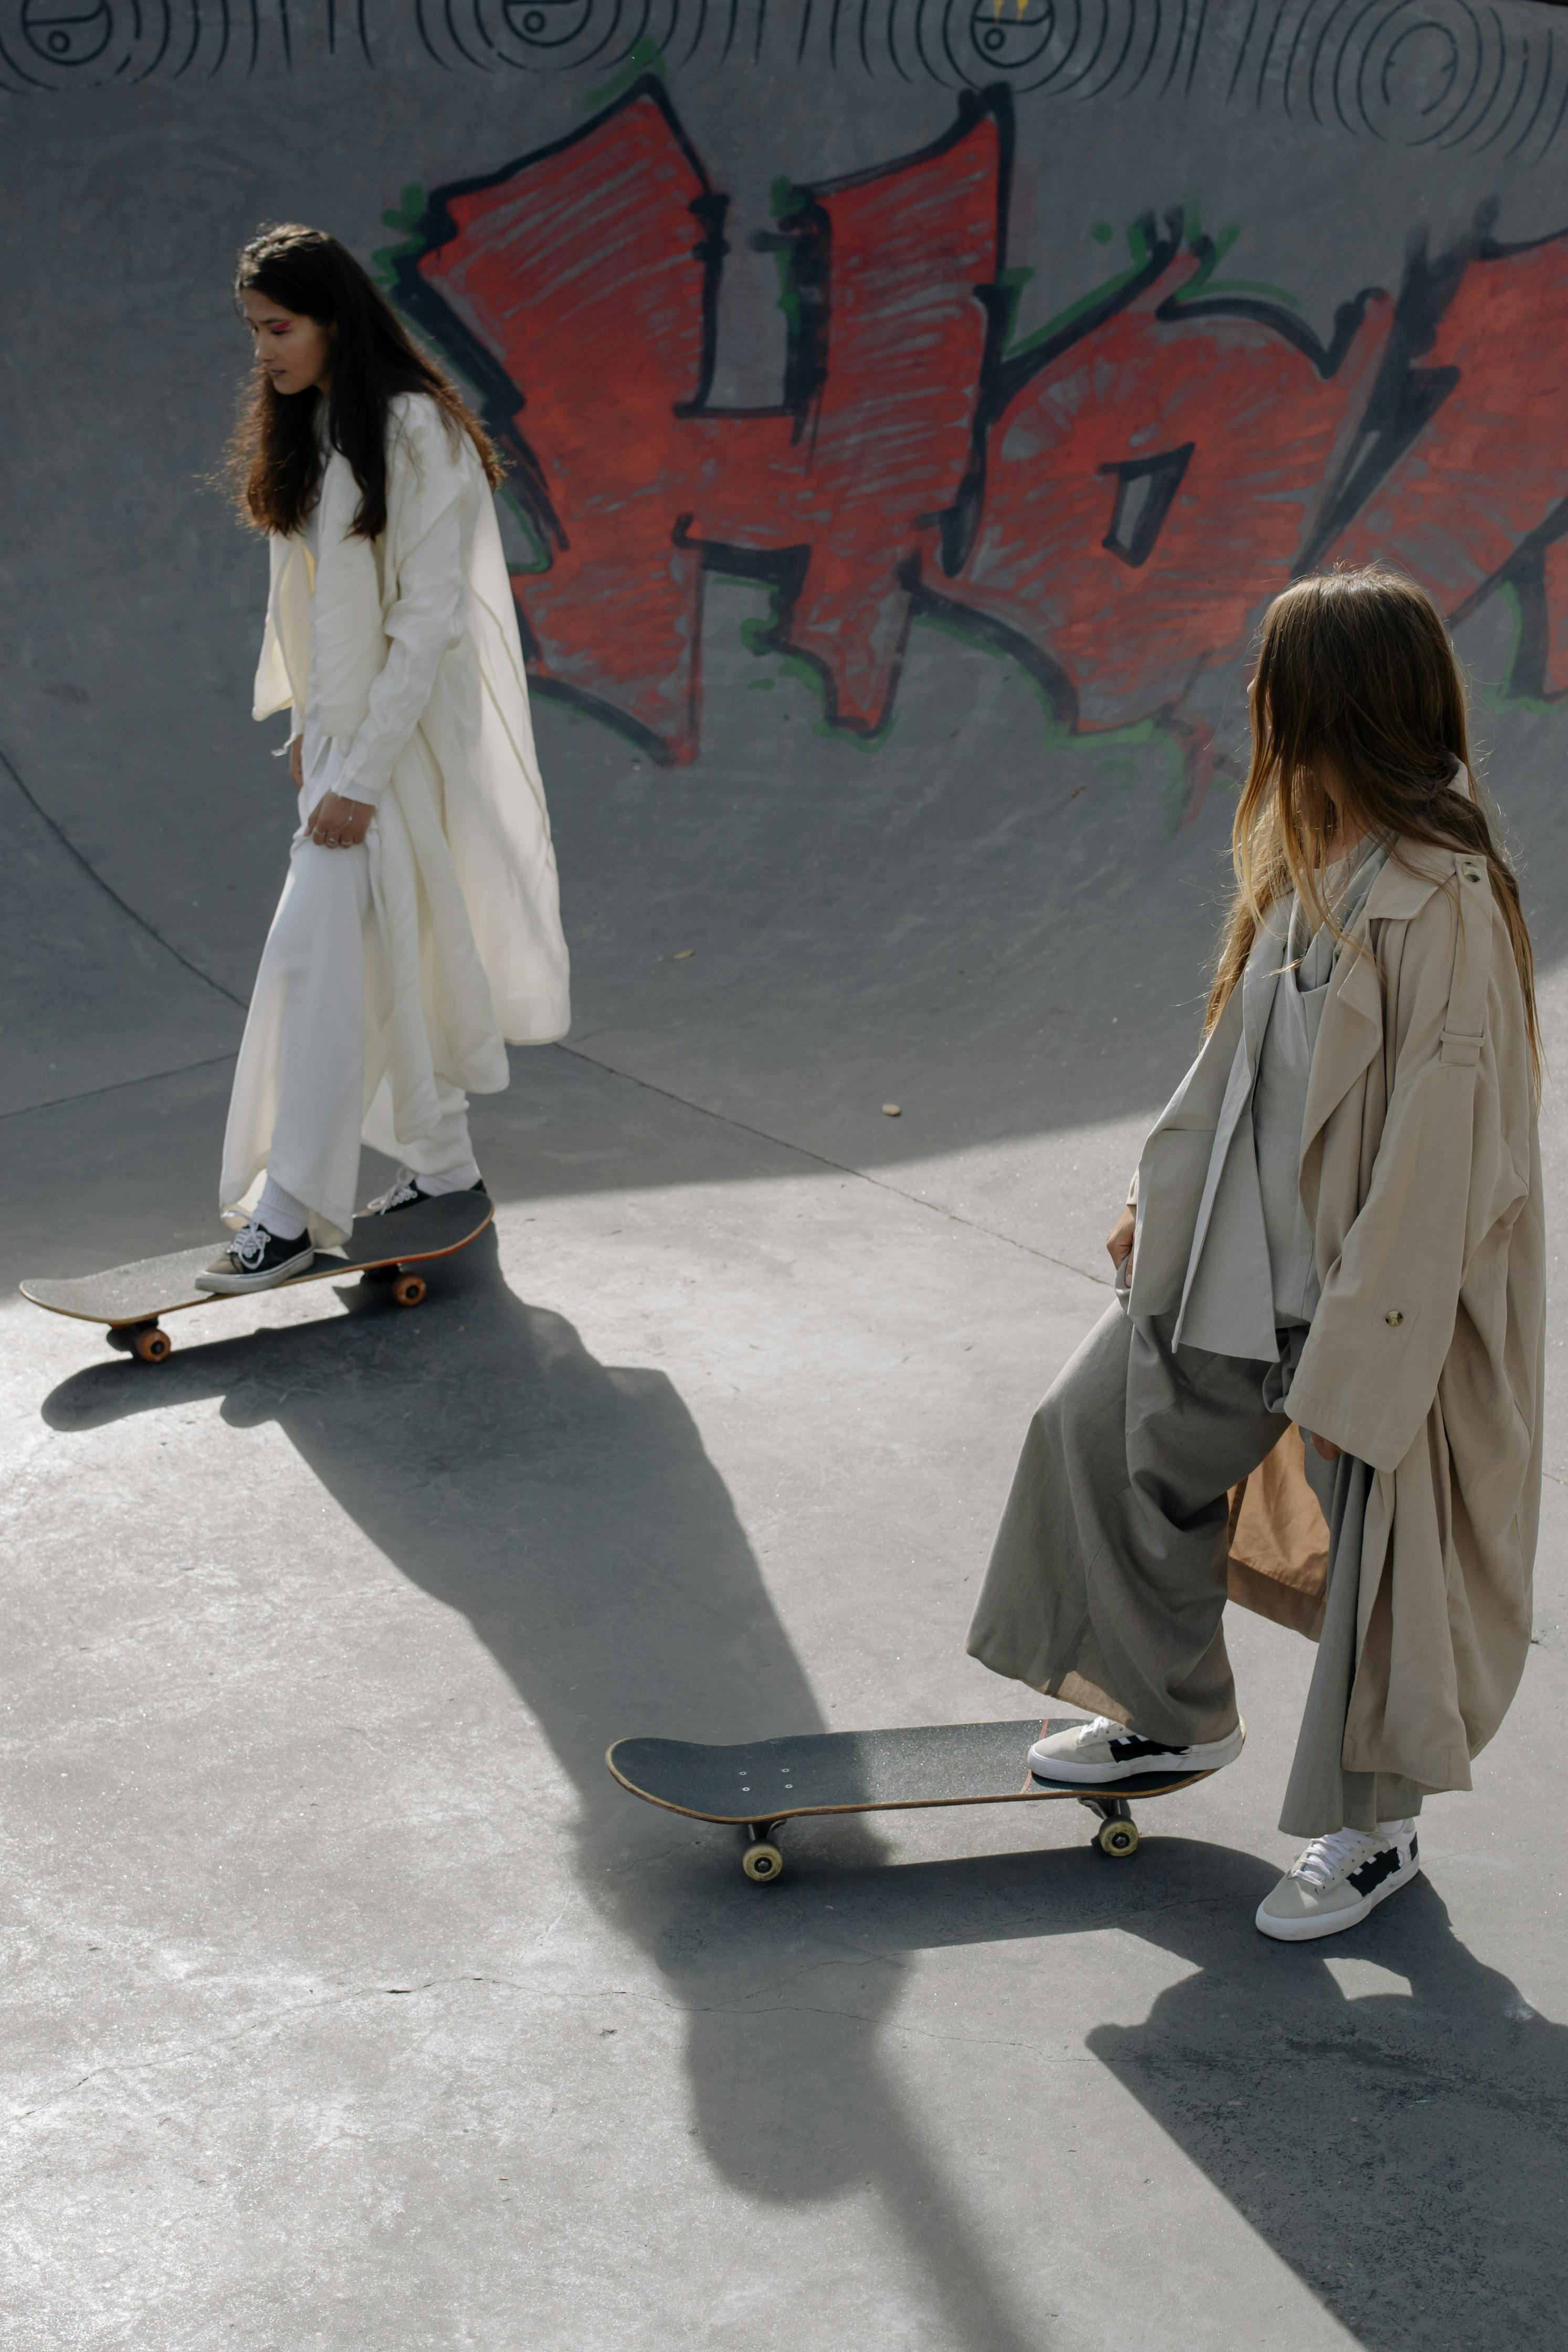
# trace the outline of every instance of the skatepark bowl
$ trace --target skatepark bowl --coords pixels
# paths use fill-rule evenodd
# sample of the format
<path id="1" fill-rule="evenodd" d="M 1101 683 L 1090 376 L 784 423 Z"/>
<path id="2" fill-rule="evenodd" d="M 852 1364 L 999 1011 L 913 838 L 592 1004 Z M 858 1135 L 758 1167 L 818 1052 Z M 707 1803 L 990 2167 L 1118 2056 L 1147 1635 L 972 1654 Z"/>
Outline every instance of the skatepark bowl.
<path id="1" fill-rule="evenodd" d="M 1251 1913 L 1294 1850 L 1274 1829 L 1312 1653 L 1252 1616 L 1229 1629 L 1250 1737 L 1239 1764 L 1144 1809 L 1136 1861 L 1107 1864 L 1077 1805 L 987 1803 L 790 1821 L 777 1885 L 743 1880 L 734 1829 L 636 1801 L 603 1765 L 617 1739 L 734 1743 L 1038 1714 L 963 1654 L 967 1620 L 1028 1414 L 1109 1300 L 1103 1242 L 1147 1124 L 1192 1053 L 1228 867 L 1250 635 L 1266 599 L 1304 565 L 1385 555 L 1422 579 L 1451 617 L 1535 929 L 1550 1061 L 1567 1053 L 1568 17 L 1532 0 L 1347 12 L 1329 0 L 641 0 L 2 1 L 8 362 L 2 387 L 5 1353 L 5 2346 L 398 2352 L 1067 2352 L 1154 2339 L 1180 2352 L 1558 2347 L 1568 2271 L 1563 1769 L 1566 1446 L 1551 1394 L 1535 1643 L 1519 1699 L 1466 1794 L 1427 1808 L 1422 1880 L 1334 1943 L 1265 1945 Z M 215 1241 L 217 1154 L 235 1049 L 294 821 L 274 723 L 247 719 L 267 562 L 212 487 L 247 356 L 227 285 L 243 238 L 289 217 L 334 228 L 482 408 L 511 466 L 501 502 L 574 959 L 574 1029 L 474 1111 L 495 1224 L 435 1272 L 417 1315 L 350 1277 L 180 1314 L 171 1360 L 149 1366 L 16 1290 Z M 1542 1128 L 1553 1222 L 1564 1213 L 1562 1099 L 1550 1080 Z"/>

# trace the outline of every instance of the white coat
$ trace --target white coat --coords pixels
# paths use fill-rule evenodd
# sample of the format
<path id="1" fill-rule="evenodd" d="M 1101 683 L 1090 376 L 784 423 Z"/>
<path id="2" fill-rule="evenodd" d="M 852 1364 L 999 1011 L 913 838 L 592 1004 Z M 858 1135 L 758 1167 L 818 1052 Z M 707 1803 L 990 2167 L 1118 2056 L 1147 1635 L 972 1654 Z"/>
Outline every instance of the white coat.
<path id="1" fill-rule="evenodd" d="M 505 1045 L 550 1043 L 570 1027 L 569 960 L 559 920 L 557 876 L 516 616 L 493 502 L 476 452 L 426 395 L 405 394 L 393 401 L 388 423 L 387 528 L 373 543 L 350 533 L 360 492 L 346 457 L 329 452 L 316 515 L 317 562 L 300 535 L 272 538 L 269 598 L 253 707 L 257 720 L 291 708 L 297 732 L 313 699 L 322 733 L 346 751 L 335 789 L 377 809 L 367 842 L 385 998 L 367 1038 L 366 1107 L 371 1140 L 415 1147 L 441 1123 L 438 1080 L 471 1094 L 500 1091 L 508 1080 Z M 225 1147 L 225 1201 L 239 1208 L 256 1192 L 270 1142 L 275 1085 L 261 1055 L 247 1074 L 243 1062 Z"/>

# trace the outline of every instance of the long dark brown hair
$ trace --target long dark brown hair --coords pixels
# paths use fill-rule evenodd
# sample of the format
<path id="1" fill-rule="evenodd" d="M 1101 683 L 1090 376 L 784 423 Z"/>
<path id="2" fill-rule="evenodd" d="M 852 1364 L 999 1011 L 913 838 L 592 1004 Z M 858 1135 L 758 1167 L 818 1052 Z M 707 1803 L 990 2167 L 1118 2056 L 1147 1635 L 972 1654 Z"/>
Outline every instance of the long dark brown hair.
<path id="1" fill-rule="evenodd" d="M 1472 775 L 1469 795 L 1457 772 L 1470 765 L 1464 681 L 1441 616 L 1423 590 L 1397 573 L 1375 566 L 1303 579 L 1275 598 L 1264 619 L 1250 699 L 1251 758 L 1234 822 L 1232 851 L 1237 884 L 1208 999 L 1207 1025 L 1211 1028 L 1242 975 L 1259 929 L 1271 908 L 1294 890 L 1315 925 L 1332 918 L 1321 889 L 1327 846 L 1339 828 L 1467 853 L 1485 860 L 1510 935 L 1523 997 L 1532 1074 L 1539 1093 L 1542 1056 L 1531 947 L 1515 874 L 1500 847 L 1492 812 Z"/>
<path id="2" fill-rule="evenodd" d="M 351 530 L 364 540 L 376 540 L 386 528 L 386 436 L 389 404 L 402 393 L 424 394 L 436 404 L 450 431 L 467 433 L 492 488 L 502 478 L 502 461 L 479 423 L 442 373 L 418 350 L 368 273 L 340 242 L 328 233 L 294 224 L 264 229 L 241 250 L 233 281 L 235 299 L 250 289 L 332 331 L 333 354 L 326 425 L 329 442 L 348 459 L 361 495 Z M 259 530 L 286 534 L 299 530 L 317 498 L 321 465 L 315 389 L 285 396 L 258 369 L 229 446 L 228 475 L 242 517 Z"/>

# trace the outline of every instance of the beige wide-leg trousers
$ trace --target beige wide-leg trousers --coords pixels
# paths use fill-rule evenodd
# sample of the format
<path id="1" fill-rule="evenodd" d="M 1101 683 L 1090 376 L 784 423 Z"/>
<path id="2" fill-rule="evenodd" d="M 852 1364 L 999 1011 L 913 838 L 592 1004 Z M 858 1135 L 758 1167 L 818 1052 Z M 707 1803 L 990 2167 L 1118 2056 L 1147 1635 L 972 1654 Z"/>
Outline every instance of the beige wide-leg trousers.
<path id="1" fill-rule="evenodd" d="M 968 1635 L 968 1651 L 996 1672 L 1124 1723 L 1143 1735 L 1182 1747 L 1222 1738 L 1239 1719 L 1224 1633 L 1230 1487 L 1258 1467 L 1282 1434 L 1281 1365 L 1170 1347 L 1171 1318 L 1135 1321 L 1115 1301 L 1059 1376 L 1031 1421 Z M 1306 1467 L 1331 1528 L 1330 1578 L 1324 1628 L 1281 1826 L 1303 1836 L 1417 1811 L 1421 1791 L 1407 1781 L 1342 1771 L 1339 1760 L 1354 1664 L 1354 1614 L 1367 1473 L 1348 1455 L 1328 1465 L 1307 1446 Z"/>

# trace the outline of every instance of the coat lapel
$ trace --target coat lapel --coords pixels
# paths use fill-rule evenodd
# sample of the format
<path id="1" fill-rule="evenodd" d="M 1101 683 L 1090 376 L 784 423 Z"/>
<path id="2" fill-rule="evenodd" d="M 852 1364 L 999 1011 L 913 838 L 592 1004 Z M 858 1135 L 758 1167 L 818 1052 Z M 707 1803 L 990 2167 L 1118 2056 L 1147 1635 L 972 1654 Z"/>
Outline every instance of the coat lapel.
<path id="1" fill-rule="evenodd" d="M 1381 1049 L 1385 1013 L 1376 963 L 1369 943 L 1370 926 L 1380 920 L 1409 920 L 1430 898 L 1453 854 L 1400 840 L 1374 883 L 1360 918 L 1352 927 L 1329 984 L 1311 1068 L 1302 1132 L 1302 1167 L 1319 1134 Z"/>

